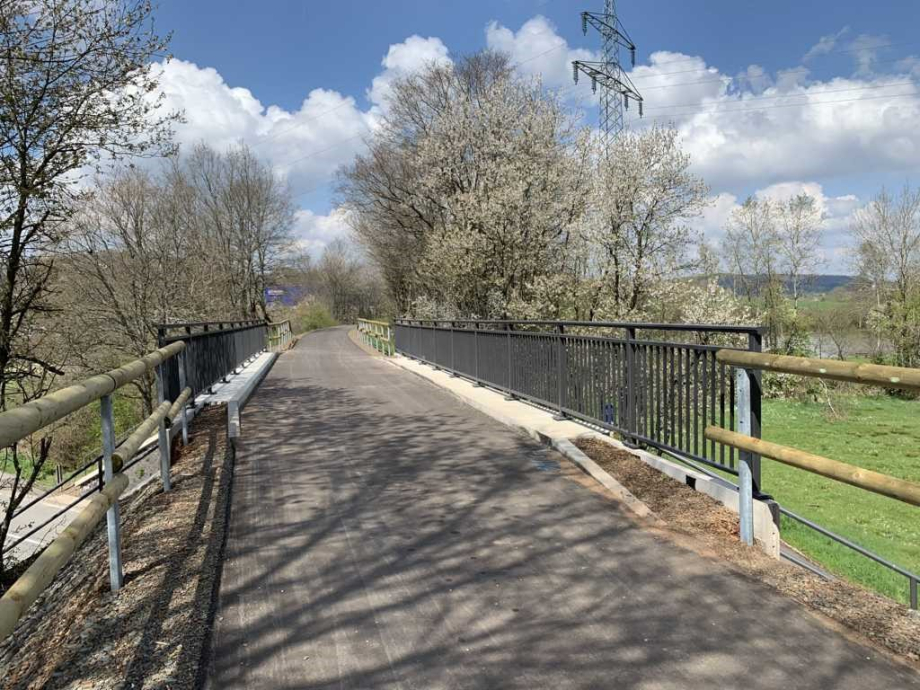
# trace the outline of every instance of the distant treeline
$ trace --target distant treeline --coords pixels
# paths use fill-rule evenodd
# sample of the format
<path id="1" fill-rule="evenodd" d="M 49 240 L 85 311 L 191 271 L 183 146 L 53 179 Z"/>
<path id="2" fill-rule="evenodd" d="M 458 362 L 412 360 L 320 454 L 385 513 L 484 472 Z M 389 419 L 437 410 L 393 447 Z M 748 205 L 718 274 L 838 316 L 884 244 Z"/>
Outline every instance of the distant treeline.
<path id="1" fill-rule="evenodd" d="M 807 294 L 825 293 L 840 288 L 848 288 L 858 279 L 854 276 L 835 274 L 809 274 L 800 277 L 799 292 Z M 731 290 L 736 282 L 740 285 L 741 277 L 730 273 L 719 274 L 718 282 L 721 287 Z M 785 288 L 791 291 L 791 279 L 785 279 Z M 765 280 L 767 276 L 759 276 Z"/>

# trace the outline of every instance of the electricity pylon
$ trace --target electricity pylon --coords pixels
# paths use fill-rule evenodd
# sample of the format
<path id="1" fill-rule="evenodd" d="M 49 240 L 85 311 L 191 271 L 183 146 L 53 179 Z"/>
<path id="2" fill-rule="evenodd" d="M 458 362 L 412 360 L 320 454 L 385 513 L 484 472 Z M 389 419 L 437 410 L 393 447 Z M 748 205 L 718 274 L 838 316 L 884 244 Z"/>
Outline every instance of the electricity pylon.
<path id="1" fill-rule="evenodd" d="M 574 82 L 578 84 L 579 72 L 583 73 L 591 79 L 592 89 L 596 94 L 599 84 L 601 89 L 600 100 L 600 121 L 605 147 L 608 152 L 613 140 L 625 126 L 624 110 L 628 109 L 630 98 L 638 104 L 640 118 L 642 116 L 643 99 L 627 75 L 620 61 L 620 46 L 630 50 L 631 65 L 635 65 L 636 47 L 617 17 L 615 0 L 605 0 L 605 13 L 581 12 L 583 33 L 587 33 L 589 24 L 599 32 L 602 38 L 603 60 L 599 62 L 589 61 L 573 61 Z"/>

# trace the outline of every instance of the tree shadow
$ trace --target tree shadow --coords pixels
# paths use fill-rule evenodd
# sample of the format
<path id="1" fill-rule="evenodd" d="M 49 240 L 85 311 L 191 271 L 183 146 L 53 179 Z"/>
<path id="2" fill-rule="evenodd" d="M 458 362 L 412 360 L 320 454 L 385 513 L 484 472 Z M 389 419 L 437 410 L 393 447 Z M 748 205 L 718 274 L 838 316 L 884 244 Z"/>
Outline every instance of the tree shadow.
<path id="1" fill-rule="evenodd" d="M 232 497 L 232 511 L 215 633 L 209 660 L 209 687 L 325 688 L 420 687 L 722 687 L 771 688 L 794 681 L 801 687 L 857 687 L 916 683 L 918 677 L 883 660 L 867 663 L 876 654 L 843 638 L 770 589 L 643 531 L 607 500 L 562 477 L 547 460 L 551 452 L 461 404 L 441 390 L 359 351 L 335 331 L 306 338 L 277 364 L 245 411 Z"/>

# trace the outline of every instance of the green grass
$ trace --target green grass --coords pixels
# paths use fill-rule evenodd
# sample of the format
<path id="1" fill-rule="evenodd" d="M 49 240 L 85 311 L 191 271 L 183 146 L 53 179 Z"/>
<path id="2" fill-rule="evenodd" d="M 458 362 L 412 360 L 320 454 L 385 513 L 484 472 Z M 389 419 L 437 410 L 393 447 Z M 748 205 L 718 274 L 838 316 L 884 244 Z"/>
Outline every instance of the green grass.
<path id="1" fill-rule="evenodd" d="M 835 404 L 841 417 L 835 418 L 825 404 L 783 400 L 764 400 L 762 420 L 764 439 L 804 450 L 897 477 L 920 482 L 920 426 L 917 422 L 920 403 L 885 396 L 873 397 L 853 396 Z M 786 507 L 914 572 L 920 572 L 920 509 L 900 502 L 764 459 L 762 466 L 763 488 Z M 908 586 L 905 578 L 785 517 L 781 526 L 784 540 L 836 574 L 865 585 L 901 602 L 908 602 Z"/>

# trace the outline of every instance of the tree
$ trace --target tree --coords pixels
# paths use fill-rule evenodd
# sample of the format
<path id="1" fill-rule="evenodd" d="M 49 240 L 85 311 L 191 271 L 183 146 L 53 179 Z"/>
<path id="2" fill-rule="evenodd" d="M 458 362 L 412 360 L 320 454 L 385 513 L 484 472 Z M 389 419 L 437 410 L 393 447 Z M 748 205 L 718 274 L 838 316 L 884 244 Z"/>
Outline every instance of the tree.
<path id="1" fill-rule="evenodd" d="M 782 271 L 787 277 L 792 294 L 793 310 L 797 312 L 801 286 L 804 278 L 815 271 L 820 264 L 819 245 L 821 234 L 821 213 L 813 197 L 803 193 L 776 204 L 779 229 L 779 246 L 782 258 Z"/>
<path id="2" fill-rule="evenodd" d="M 920 190 L 905 186 L 898 196 L 893 196 L 883 189 L 866 207 L 857 211 L 851 230 L 856 242 L 856 259 L 861 275 L 874 283 L 878 304 L 874 317 L 879 329 L 890 337 L 894 346 L 897 365 L 912 367 L 920 365 Z"/>
<path id="3" fill-rule="evenodd" d="M 145 0 L 6 0 L 0 4 L 0 410 L 46 393 L 58 368 L 39 347 L 43 337 L 35 318 L 49 310 L 49 284 L 54 275 L 53 253 L 62 240 L 80 190 L 77 184 L 81 171 L 106 159 L 160 153 L 169 149 L 170 125 L 177 115 L 159 112 L 160 100 L 152 95 L 158 83 L 148 64 L 164 51 L 167 42 L 153 32 L 150 3 Z M 13 448 L 13 477 L 0 536 L 5 538 L 13 512 L 27 495 L 48 453 L 41 447 L 27 470 Z"/>
<path id="4" fill-rule="evenodd" d="M 592 170 L 595 183 L 585 219 L 587 241 L 593 249 L 594 287 L 587 316 L 591 320 L 600 313 L 603 318 L 624 318 L 638 311 L 653 284 L 672 279 L 687 267 L 686 251 L 694 244 L 686 222 L 703 211 L 708 202 L 708 186 L 690 171 L 690 157 L 680 149 L 676 129 L 655 127 L 638 132 L 623 132 L 615 140 L 609 154 L 597 152 Z"/>
<path id="5" fill-rule="evenodd" d="M 208 241 L 203 249 L 212 260 L 214 280 L 223 281 L 223 289 L 230 299 L 232 315 L 256 318 L 268 318 L 265 297 L 266 277 L 280 264 L 282 256 L 290 247 L 294 208 L 289 190 L 267 163 L 261 162 L 244 143 L 222 153 L 200 143 L 183 162 L 182 174 L 193 189 L 191 215 L 200 226 L 199 235 Z"/>
<path id="6" fill-rule="evenodd" d="M 534 82 L 513 76 L 507 56 L 486 52 L 462 60 L 456 65 L 433 65 L 396 81 L 380 126 L 368 149 L 342 176 L 341 194 L 352 213 L 354 230 L 372 258 L 378 262 L 400 309 L 406 311 L 419 296 L 453 306 L 464 314 L 484 316 L 507 316 L 509 304 L 526 298 L 535 279 L 558 272 L 573 225 L 581 217 L 587 189 L 587 171 L 582 164 L 587 154 L 587 140 L 561 102 Z"/>

